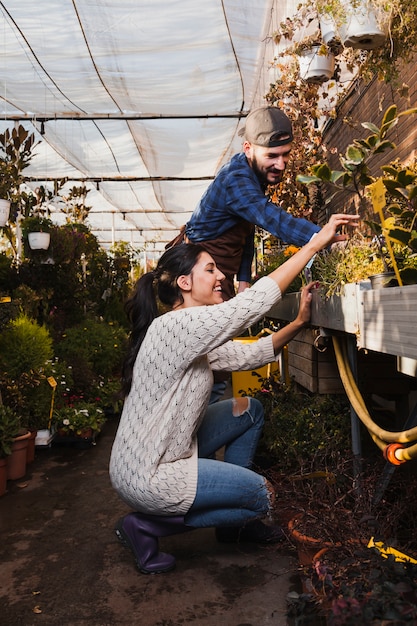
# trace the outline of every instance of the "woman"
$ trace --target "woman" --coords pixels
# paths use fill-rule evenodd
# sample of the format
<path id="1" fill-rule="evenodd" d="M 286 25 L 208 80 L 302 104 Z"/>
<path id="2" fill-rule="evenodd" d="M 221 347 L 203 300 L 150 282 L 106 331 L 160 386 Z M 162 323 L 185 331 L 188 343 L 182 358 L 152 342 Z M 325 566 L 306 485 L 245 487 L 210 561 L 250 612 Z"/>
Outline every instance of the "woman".
<path id="1" fill-rule="evenodd" d="M 266 315 L 315 253 L 342 237 L 335 232 L 342 226 L 356 223 L 357 215 L 333 215 L 320 232 L 284 264 L 229 301 L 222 302 L 221 282 L 224 277 L 209 254 L 198 245 L 185 244 L 171 248 L 162 255 L 155 270 L 142 276 L 127 307 L 132 326 L 130 349 L 124 367 L 124 405 L 110 460 L 110 478 L 117 493 L 134 511 L 120 520 L 116 527 L 117 537 L 134 552 L 139 570 L 144 573 L 157 573 L 171 570 L 175 565 L 175 557 L 158 551 L 158 538 L 196 528 L 215 526 L 219 540 L 229 541 L 238 539 L 265 543 L 283 539 L 281 529 L 263 524 L 260 519 L 269 513 L 273 500 L 273 489 L 266 479 L 250 469 L 263 424 L 263 406 L 253 398 L 237 398 L 208 405 L 215 370 L 253 369 L 270 362 L 309 320 L 312 283 L 303 289 L 298 317 L 278 332 L 250 344 L 232 342 L 234 337 Z M 224 462 L 214 460 L 214 452 L 224 446 Z M 168 311 L 159 316 L 156 295 Z"/>

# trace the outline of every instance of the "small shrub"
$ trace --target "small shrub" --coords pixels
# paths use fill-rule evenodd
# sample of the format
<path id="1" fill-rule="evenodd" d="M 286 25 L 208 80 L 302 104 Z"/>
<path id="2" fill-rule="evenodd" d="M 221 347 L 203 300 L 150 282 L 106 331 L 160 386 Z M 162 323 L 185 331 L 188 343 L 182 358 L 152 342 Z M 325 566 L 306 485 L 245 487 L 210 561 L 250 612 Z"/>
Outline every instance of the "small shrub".
<path id="1" fill-rule="evenodd" d="M 21 315 L 16 319 L 11 321 L 0 335 L 0 368 L 11 378 L 19 377 L 24 372 L 28 373 L 32 370 L 39 370 L 53 356 L 52 339 L 47 329 L 39 325 L 25 315 Z"/>
<path id="2" fill-rule="evenodd" d="M 75 326 L 66 330 L 61 339 L 56 345 L 55 350 L 60 359 L 72 366 L 72 371 L 74 384 L 73 393 L 87 397 L 93 387 L 96 388 L 96 382 L 101 379 L 107 379 L 120 374 L 121 366 L 125 351 L 126 331 L 116 323 L 110 323 L 90 318 Z"/>
<path id="3" fill-rule="evenodd" d="M 272 376 L 262 381 L 261 389 L 250 394 L 257 398 L 263 403 L 265 411 L 265 423 L 260 445 L 267 455 L 278 463 L 283 472 L 302 471 L 315 471 L 335 462 L 342 455 L 350 455 L 350 408 L 347 398 L 343 395 L 315 395 L 297 390 L 294 386 L 287 386 L 280 382 L 276 376 Z"/>

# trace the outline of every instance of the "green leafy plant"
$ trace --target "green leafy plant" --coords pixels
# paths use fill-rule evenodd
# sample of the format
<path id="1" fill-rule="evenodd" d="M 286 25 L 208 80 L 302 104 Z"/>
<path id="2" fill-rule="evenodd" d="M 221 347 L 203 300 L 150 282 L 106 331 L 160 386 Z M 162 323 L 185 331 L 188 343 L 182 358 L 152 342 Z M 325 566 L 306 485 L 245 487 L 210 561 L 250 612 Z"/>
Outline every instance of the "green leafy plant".
<path id="1" fill-rule="evenodd" d="M 24 182 L 23 171 L 30 163 L 35 142 L 35 137 L 34 133 L 29 133 L 21 124 L 16 128 L 6 129 L 5 132 L 0 134 L 0 197 L 15 202 L 19 200 L 19 191 L 20 185 Z"/>
<path id="2" fill-rule="evenodd" d="M 417 283 L 417 275 L 414 262 L 411 256 L 417 252 L 416 216 L 417 212 L 417 175 L 415 163 L 406 167 L 394 162 L 380 166 L 385 176 L 375 177 L 371 172 L 371 164 L 373 157 L 397 147 L 388 138 L 389 131 L 393 129 L 402 116 L 413 114 L 417 112 L 415 108 L 398 113 L 396 105 L 392 105 L 385 112 L 379 127 L 369 121 L 361 124 L 371 133 L 363 139 L 356 139 L 348 146 L 344 155 L 340 156 L 341 170 L 332 170 L 327 162 L 317 163 L 311 167 L 311 175 L 298 175 L 298 181 L 308 185 L 315 184 L 326 186 L 331 192 L 326 199 L 327 204 L 332 202 L 337 194 L 344 193 L 351 197 L 359 213 L 365 218 L 365 222 L 379 247 L 379 253 L 384 264 L 384 269 L 392 268 L 396 259 L 389 255 L 389 248 L 391 241 L 395 244 L 401 277 L 404 283 Z M 382 186 L 392 201 L 383 209 L 384 213 L 379 222 L 375 220 L 373 208 L 370 201 L 370 189 L 382 180 Z"/>
<path id="3" fill-rule="evenodd" d="M 11 454 L 11 447 L 14 439 L 18 434 L 21 427 L 20 419 L 15 411 L 8 407 L 0 403 L 0 458 L 5 457 Z"/>
<path id="4" fill-rule="evenodd" d="M 18 317 L 10 321 L 0 335 L 0 369 L 7 374 L 10 379 L 18 376 L 24 372 L 28 373 L 33 370 L 40 370 L 53 355 L 52 340 L 49 331 L 24 315 Z"/>
<path id="5" fill-rule="evenodd" d="M 75 393 L 87 397 L 92 390 L 96 390 L 96 381 L 111 378 L 120 373 L 121 364 L 124 357 L 125 345 L 127 334 L 125 330 L 116 323 L 102 321 L 88 316 L 83 322 L 67 329 L 55 346 L 56 355 L 72 367 Z"/>
<path id="6" fill-rule="evenodd" d="M 349 404 L 345 396 L 323 396 L 297 390 L 293 385 L 288 386 L 282 383 L 275 374 L 268 378 L 262 381 L 261 389 L 249 393 L 262 402 L 265 412 L 265 423 L 261 443 L 261 448 L 267 456 L 277 461 L 282 472 L 309 472 L 324 468 L 332 457 L 338 458 L 350 449 L 350 411 Z M 333 434 L 329 440 L 329 432 Z"/>

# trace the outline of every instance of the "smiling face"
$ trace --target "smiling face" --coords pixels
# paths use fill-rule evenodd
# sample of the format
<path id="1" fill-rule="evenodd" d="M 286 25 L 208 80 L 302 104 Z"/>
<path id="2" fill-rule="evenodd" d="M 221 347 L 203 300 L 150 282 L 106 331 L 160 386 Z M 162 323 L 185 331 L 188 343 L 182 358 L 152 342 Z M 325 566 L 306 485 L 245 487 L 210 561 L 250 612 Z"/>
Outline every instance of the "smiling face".
<path id="1" fill-rule="evenodd" d="M 243 145 L 243 149 L 249 163 L 263 186 L 274 185 L 278 183 L 282 180 L 283 174 L 290 157 L 291 147 L 291 143 L 275 147 L 261 147 L 246 141 Z"/>
<path id="2" fill-rule="evenodd" d="M 176 308 L 183 308 L 193 306 L 197 306 L 217 304 L 223 302 L 221 287 L 221 282 L 225 277 L 223 273 L 218 269 L 212 257 L 206 252 L 202 252 L 193 268 L 191 274 L 180 276 L 177 281 L 182 293 L 184 300 L 183 305 Z"/>

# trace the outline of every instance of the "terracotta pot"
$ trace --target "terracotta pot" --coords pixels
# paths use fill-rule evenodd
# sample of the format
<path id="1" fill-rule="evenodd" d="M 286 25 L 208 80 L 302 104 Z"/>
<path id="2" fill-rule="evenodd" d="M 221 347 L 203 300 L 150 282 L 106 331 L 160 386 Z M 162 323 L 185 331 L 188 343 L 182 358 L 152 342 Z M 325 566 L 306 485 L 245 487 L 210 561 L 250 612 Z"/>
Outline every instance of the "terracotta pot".
<path id="1" fill-rule="evenodd" d="M 37 430 L 30 430 L 30 437 L 29 437 L 27 449 L 26 454 L 26 460 L 27 464 L 29 464 L 33 462 L 35 457 L 35 442 L 37 435 Z"/>
<path id="2" fill-rule="evenodd" d="M 3 457 L 1 458 L 0 459 L 0 496 L 4 495 L 6 493 L 7 487 L 7 457 Z"/>
<path id="3" fill-rule="evenodd" d="M 12 445 L 12 453 L 7 458 L 7 479 L 12 480 L 16 480 L 25 476 L 27 463 L 26 464 L 27 447 L 29 442 L 30 432 L 29 430 L 25 434 L 15 438 Z"/>
<path id="4" fill-rule="evenodd" d="M 288 526 L 289 533 L 297 548 L 299 563 L 303 566 L 309 566 L 312 564 L 314 556 L 323 548 L 327 548 L 332 547 L 332 543 L 323 540 L 319 538 L 312 537 L 304 534 L 298 528 L 305 514 L 298 514 L 289 521 Z"/>

